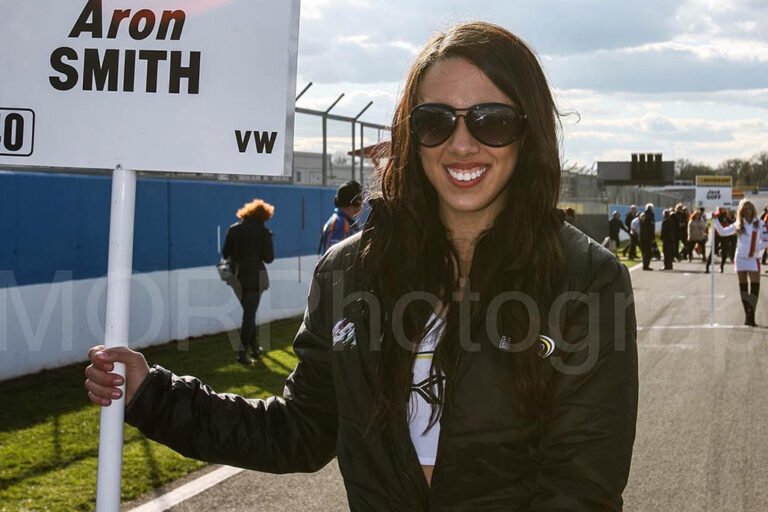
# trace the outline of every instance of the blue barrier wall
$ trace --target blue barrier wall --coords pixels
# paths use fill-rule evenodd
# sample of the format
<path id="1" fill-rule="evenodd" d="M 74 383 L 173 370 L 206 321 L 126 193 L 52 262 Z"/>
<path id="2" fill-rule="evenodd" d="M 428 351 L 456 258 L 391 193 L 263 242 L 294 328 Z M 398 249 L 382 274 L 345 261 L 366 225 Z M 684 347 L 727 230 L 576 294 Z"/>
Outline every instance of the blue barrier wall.
<path id="1" fill-rule="evenodd" d="M 136 273 L 214 265 L 218 261 L 217 226 L 221 226 L 221 243 L 229 226 L 236 221 L 235 212 L 240 206 L 258 196 L 276 206 L 275 216 L 267 224 L 274 234 L 276 259 L 315 254 L 322 225 L 333 209 L 334 188 L 139 178 L 137 186 L 133 268 Z M 64 272 L 67 279 L 95 278 L 106 275 L 109 228 L 111 181 L 110 177 L 60 174 L 0 172 L 0 288 L 52 282 L 56 272 Z"/>

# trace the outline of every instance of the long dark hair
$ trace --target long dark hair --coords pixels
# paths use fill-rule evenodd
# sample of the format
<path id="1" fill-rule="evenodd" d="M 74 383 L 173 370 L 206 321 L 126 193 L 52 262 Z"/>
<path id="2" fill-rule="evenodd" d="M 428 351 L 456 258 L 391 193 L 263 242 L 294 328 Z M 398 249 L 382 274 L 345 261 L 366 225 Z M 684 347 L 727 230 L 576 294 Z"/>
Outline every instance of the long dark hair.
<path id="1" fill-rule="evenodd" d="M 506 206 L 476 243 L 466 291 L 479 294 L 479 301 L 470 302 L 469 336 L 473 339 L 486 339 L 486 318 L 492 299 L 507 291 L 521 292 L 535 301 L 540 312 L 546 311 L 562 269 L 563 256 L 558 236 L 562 222 L 556 211 L 560 188 L 559 115 L 538 59 L 523 41 L 499 26 L 482 22 L 463 23 L 431 38 L 411 67 L 392 123 L 391 156 L 380 177 L 381 195 L 367 224 L 361 264 L 373 277 L 372 286 L 385 314 L 374 414 L 370 425 L 377 429 L 402 418 L 407 411 L 414 350 L 395 335 L 404 332 L 408 342 L 417 342 L 425 335 L 434 306 L 426 300 L 415 300 L 398 316 L 398 302 L 416 291 L 429 293 L 447 307 L 445 334 L 435 350 L 432 372 L 442 372 L 450 382 L 461 356 L 460 336 L 467 320 L 459 321 L 459 307 L 454 295 L 458 289 L 459 259 L 438 214 L 437 192 L 426 177 L 410 127 L 409 114 L 417 102 L 417 91 L 429 66 L 446 58 L 461 57 L 475 65 L 529 116 L 526 136 L 515 170 L 509 182 Z M 528 339 L 521 349 L 498 356 L 507 366 L 512 395 L 521 411 L 537 415 L 549 400 L 546 371 L 533 343 Z M 532 319 L 521 301 L 509 301 L 498 312 L 498 332 L 517 342 L 524 342 Z M 439 406 L 433 408 L 432 425 L 439 416 Z"/>

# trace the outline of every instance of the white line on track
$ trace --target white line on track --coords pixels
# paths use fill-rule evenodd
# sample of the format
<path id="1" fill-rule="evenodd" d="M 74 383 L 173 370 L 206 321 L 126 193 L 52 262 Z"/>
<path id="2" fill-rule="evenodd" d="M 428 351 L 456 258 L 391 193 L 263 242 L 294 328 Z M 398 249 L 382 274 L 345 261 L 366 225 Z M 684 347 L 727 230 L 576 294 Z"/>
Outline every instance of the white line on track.
<path id="1" fill-rule="evenodd" d="M 674 343 L 672 344 L 639 344 L 637 349 L 643 349 L 647 348 L 652 349 L 663 349 L 670 350 L 668 349 L 679 350 L 693 350 L 699 348 L 699 345 L 691 344 L 686 344 Z"/>
<path id="2" fill-rule="evenodd" d="M 652 330 L 681 330 L 704 329 L 737 329 L 750 330 L 755 328 L 743 325 L 731 325 L 709 324 L 698 324 L 696 325 L 669 325 L 647 326 L 640 326 L 636 329 L 639 331 Z"/>
<path id="3" fill-rule="evenodd" d="M 132 509 L 128 512 L 163 512 L 180 503 L 194 496 L 245 470 L 227 466 L 223 466 L 199 478 L 189 482 L 181 486 L 142 505 Z"/>

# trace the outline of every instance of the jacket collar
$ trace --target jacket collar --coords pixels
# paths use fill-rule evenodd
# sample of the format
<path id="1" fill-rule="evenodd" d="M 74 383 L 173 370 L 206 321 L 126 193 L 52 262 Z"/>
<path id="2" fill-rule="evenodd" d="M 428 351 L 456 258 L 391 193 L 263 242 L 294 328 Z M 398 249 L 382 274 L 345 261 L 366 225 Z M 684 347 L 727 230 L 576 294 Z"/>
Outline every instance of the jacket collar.
<path id="1" fill-rule="evenodd" d="M 350 224 L 350 226 L 356 225 L 356 220 L 348 215 L 339 207 L 334 208 L 334 213 L 345 220 Z"/>

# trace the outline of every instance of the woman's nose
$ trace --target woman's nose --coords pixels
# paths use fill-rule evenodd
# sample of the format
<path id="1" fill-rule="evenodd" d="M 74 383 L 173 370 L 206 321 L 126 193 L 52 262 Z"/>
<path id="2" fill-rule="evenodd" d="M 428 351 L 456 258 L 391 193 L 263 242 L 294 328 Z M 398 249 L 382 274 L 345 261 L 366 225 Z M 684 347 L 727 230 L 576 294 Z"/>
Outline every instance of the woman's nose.
<path id="1" fill-rule="evenodd" d="M 453 152 L 459 155 L 469 155 L 478 152 L 480 148 L 480 143 L 472 136 L 467 127 L 464 116 L 460 116 L 457 120 L 457 125 L 449 141 L 449 149 Z"/>

